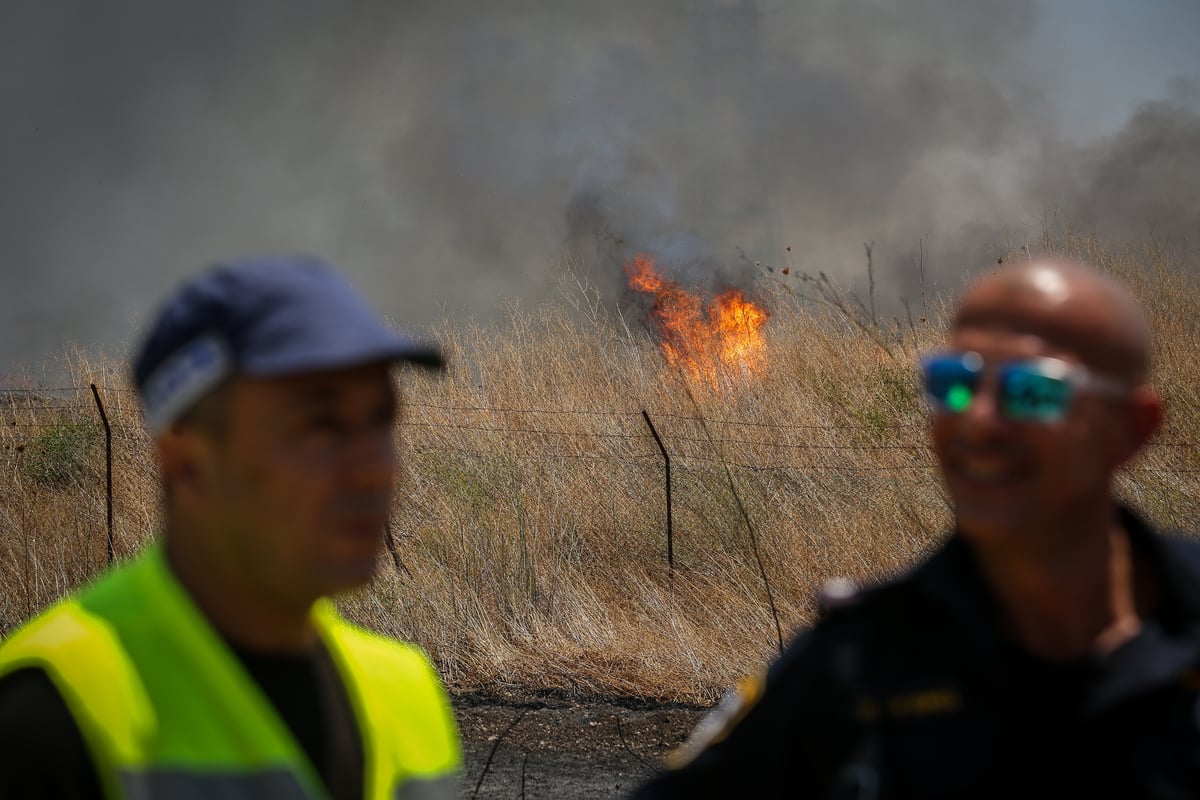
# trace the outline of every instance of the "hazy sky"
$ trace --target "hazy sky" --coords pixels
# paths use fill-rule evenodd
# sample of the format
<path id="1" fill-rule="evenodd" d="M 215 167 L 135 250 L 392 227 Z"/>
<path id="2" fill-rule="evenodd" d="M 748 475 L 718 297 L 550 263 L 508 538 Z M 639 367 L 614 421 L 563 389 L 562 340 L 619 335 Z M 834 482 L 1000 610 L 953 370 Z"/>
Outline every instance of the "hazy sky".
<path id="1" fill-rule="evenodd" d="M 0 380 L 74 344 L 117 355 L 134 341 L 147 314 L 179 279 L 208 263 L 245 253 L 304 251 L 341 263 L 392 319 L 420 328 L 442 317 L 490 319 L 510 297 L 531 305 L 553 296 L 568 258 L 614 303 L 622 301 L 620 261 L 627 253 L 647 249 L 679 278 L 702 285 L 750 280 L 754 261 L 780 263 L 790 244 L 801 268 L 856 278 L 863 270 L 862 242 L 874 239 L 881 283 L 898 293 L 912 280 L 901 268 L 922 239 L 939 285 L 952 285 L 1000 246 L 1036 232 L 1047 208 L 1111 232 L 1200 230 L 1200 4 L 1192 0 L 1018 0 L 966 3 L 949 0 L 708 0 L 581 2 L 385 2 L 117 0 L 6 0 L 0 7 L 0 253 L 7 312 L 0 319 Z"/>

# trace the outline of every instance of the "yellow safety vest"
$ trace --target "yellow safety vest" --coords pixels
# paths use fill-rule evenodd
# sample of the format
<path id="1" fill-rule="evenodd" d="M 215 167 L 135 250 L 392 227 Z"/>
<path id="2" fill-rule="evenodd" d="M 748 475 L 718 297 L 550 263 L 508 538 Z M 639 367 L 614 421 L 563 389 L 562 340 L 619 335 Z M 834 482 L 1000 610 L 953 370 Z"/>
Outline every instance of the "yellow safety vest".
<path id="1" fill-rule="evenodd" d="M 44 669 L 69 707 L 96 764 L 106 795 L 113 798 L 323 798 L 327 794 L 312 764 L 262 691 L 192 602 L 168 568 L 161 547 L 155 546 L 133 563 L 113 572 L 78 596 L 65 599 L 21 628 L 0 646 L 0 676 L 28 666 Z M 448 699 L 431 664 L 418 648 L 365 631 L 342 619 L 328 600 L 315 604 L 312 619 L 341 676 L 359 728 L 363 746 L 365 799 L 457 798 L 462 753 Z"/>

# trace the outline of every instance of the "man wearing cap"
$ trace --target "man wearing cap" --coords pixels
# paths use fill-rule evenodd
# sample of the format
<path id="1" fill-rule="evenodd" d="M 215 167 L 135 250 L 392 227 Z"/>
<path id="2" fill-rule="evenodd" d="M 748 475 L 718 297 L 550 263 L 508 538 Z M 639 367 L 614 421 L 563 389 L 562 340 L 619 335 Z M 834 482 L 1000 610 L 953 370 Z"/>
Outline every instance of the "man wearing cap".
<path id="1" fill-rule="evenodd" d="M 801 634 L 761 680 L 749 681 L 726 699 L 677 754 L 672 766 L 639 789 L 636 799 L 746 797 L 946 798 L 1055 797 L 1176 798 L 1200 796 L 1200 544 L 1161 534 L 1113 495 L 1114 473 L 1142 450 L 1162 419 L 1163 403 L 1149 383 L 1150 329 L 1136 301 L 1114 281 L 1078 263 L 1041 259 L 1002 268 L 975 281 L 962 296 L 945 350 L 922 359 L 922 377 L 931 406 L 931 441 L 954 509 L 955 529 L 940 549 L 908 574 L 863 592 L 834 592 L 813 629 Z"/>
<path id="2" fill-rule="evenodd" d="M 357 628 L 340 617 L 328 597 L 367 583 L 374 573 L 392 503 L 396 466 L 394 435 L 398 401 L 389 367 L 398 361 L 440 366 L 440 354 L 392 331 L 337 271 L 312 259 L 282 258 L 245 261 L 213 268 L 181 287 L 155 318 L 134 363 L 134 376 L 160 462 L 166 505 L 164 536 L 136 558 L 27 623 L 0 646 L 0 797 L 457 798 L 460 744 L 446 695 L 427 657 L 417 648 Z"/>

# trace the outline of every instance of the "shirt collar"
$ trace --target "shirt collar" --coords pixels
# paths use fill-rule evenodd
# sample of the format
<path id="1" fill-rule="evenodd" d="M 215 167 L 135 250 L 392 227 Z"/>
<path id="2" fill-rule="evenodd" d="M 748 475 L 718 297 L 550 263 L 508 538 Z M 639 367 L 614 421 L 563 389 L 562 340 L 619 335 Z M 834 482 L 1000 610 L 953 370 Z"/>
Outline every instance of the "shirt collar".
<path id="1" fill-rule="evenodd" d="M 1166 535 L 1157 531 L 1136 512 L 1124 505 L 1118 505 L 1119 520 L 1128 534 L 1132 548 L 1147 559 L 1158 582 L 1158 603 L 1152 619 L 1167 637 L 1200 656 L 1200 581 L 1200 544 L 1178 536 Z M 966 635 L 977 640 L 981 646 L 992 650 L 1006 646 L 994 624 L 990 624 L 996 617 L 995 602 L 985 582 L 970 546 L 961 536 L 953 535 L 930 559 L 918 568 L 914 576 L 922 590 L 938 601 L 963 628 Z"/>

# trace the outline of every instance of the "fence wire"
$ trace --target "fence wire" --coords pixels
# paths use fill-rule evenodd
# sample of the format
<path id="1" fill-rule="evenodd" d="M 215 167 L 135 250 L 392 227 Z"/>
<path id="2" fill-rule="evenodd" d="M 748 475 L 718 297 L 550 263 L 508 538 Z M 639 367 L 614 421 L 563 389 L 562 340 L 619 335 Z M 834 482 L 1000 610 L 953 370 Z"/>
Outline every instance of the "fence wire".
<path id="1" fill-rule="evenodd" d="M 939 491 L 937 471 L 922 420 L 883 425 L 777 423 L 758 419 L 709 418 L 637 407 L 604 409 L 515 407 L 444 403 L 407 403 L 398 426 L 401 457 L 420 504 L 410 524 L 436 524 L 447 498 L 467 508 L 506 507 L 522 494 L 553 495 L 552 508 L 574 508 L 573 519 L 620 520 L 628 527 L 654 529 L 665 518 L 665 460 L 646 421 L 648 416 L 659 433 L 673 468 L 675 524 L 705 531 L 729 524 L 726 467 L 750 504 L 768 514 L 790 496 L 805 492 L 856 500 L 876 491 L 926 493 Z M 100 515 L 96 524 L 104 525 L 104 480 L 145 488 L 154 485 L 150 441 L 141 422 L 136 393 L 124 386 L 96 387 L 112 430 L 114 475 L 105 473 L 101 416 L 89 385 L 0 389 L 0 460 L 11 485 L 44 491 L 77 491 Z M 1200 512 L 1200 456 L 1194 443 L 1175 433 L 1154 443 L 1147 454 L 1122 475 L 1120 485 L 1127 494 L 1156 508 L 1173 521 L 1195 519 Z M 635 498 L 619 514 L 610 507 L 618 497 Z M 0 508 L 6 519 L 15 519 L 11 502 Z"/>

